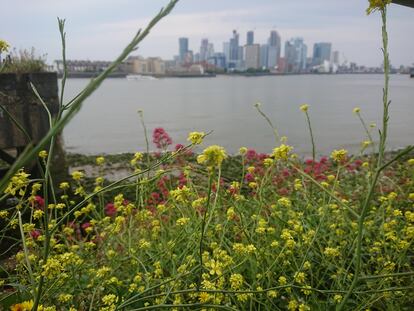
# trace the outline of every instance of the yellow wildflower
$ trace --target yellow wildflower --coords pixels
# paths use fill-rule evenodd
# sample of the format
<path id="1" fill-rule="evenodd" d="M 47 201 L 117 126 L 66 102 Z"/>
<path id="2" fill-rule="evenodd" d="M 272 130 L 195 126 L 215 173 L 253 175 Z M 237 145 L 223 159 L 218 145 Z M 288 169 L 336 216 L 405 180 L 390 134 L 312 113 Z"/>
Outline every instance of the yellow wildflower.
<path id="1" fill-rule="evenodd" d="M 205 138 L 205 133 L 203 132 L 190 132 L 188 136 L 187 141 L 190 141 L 192 144 L 197 145 L 202 143 L 204 136 Z"/>
<path id="2" fill-rule="evenodd" d="M 208 167 L 212 167 L 210 168 L 221 166 L 222 161 L 227 158 L 227 154 L 224 148 L 220 146 L 216 145 L 213 145 L 208 147 L 204 150 L 202 154 L 197 157 L 197 162 L 200 164 L 204 164 Z"/>
<path id="3" fill-rule="evenodd" d="M 96 164 L 99 165 L 103 165 L 105 161 L 105 158 L 102 156 L 98 157 L 96 159 Z"/>
<path id="4" fill-rule="evenodd" d="M 358 107 L 355 107 L 353 110 L 353 113 L 357 114 L 361 112 L 359 111 L 362 110 Z"/>
<path id="5" fill-rule="evenodd" d="M 331 153 L 331 157 L 334 161 L 338 163 L 342 162 L 346 160 L 348 151 L 344 149 L 339 149 L 341 150 L 335 150 Z"/>
<path id="6" fill-rule="evenodd" d="M 277 160 L 281 159 L 282 160 L 286 160 L 288 157 L 290 152 L 293 148 L 292 146 L 281 144 L 280 146 L 273 149 L 272 156 Z"/>
<path id="7" fill-rule="evenodd" d="M 302 105 L 300 106 L 300 110 L 304 112 L 307 112 L 309 108 L 309 105 L 307 104 Z"/>
<path id="8" fill-rule="evenodd" d="M 231 289 L 236 290 L 240 289 L 242 286 L 244 282 L 244 279 L 242 275 L 240 274 L 232 274 L 230 277 L 229 282 L 230 280 Z"/>
<path id="9" fill-rule="evenodd" d="M 76 181 L 80 181 L 84 176 L 84 173 L 79 171 L 73 171 L 71 174 L 72 178 Z"/>
<path id="10" fill-rule="evenodd" d="M 381 11 L 385 9 L 387 5 L 391 3 L 391 0 L 369 0 L 369 6 L 366 11 L 366 12 L 368 15 L 375 11 L 379 10 Z"/>
<path id="11" fill-rule="evenodd" d="M 24 302 L 12 305 L 10 308 L 11 311 L 31 311 L 33 307 L 34 302 L 32 301 L 34 300 L 29 300 L 31 301 L 24 301 Z M 1 40 L 0 42 L 1 44 Z"/>
<path id="12" fill-rule="evenodd" d="M 9 194 L 13 196 L 16 195 L 16 192 L 19 191 L 19 195 L 23 196 L 25 192 L 24 189 L 29 183 L 29 179 L 27 178 L 31 175 L 25 173 L 23 169 L 20 169 L 10 180 L 10 181 L 7 187 L 4 192 L 5 194 Z"/>
<path id="13" fill-rule="evenodd" d="M 45 159 L 46 158 L 48 154 L 46 150 L 41 150 L 38 155 L 40 158 Z"/>
<path id="14" fill-rule="evenodd" d="M 248 149 L 246 147 L 243 147 L 239 148 L 239 151 L 240 155 L 245 155 L 247 153 Z"/>

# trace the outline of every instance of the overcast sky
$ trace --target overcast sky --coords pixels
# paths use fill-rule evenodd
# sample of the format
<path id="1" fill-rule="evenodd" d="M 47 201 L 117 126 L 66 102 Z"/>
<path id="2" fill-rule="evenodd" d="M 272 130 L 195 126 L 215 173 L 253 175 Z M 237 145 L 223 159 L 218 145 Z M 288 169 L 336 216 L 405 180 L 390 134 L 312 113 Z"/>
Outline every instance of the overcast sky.
<path id="1" fill-rule="evenodd" d="M 303 37 L 308 47 L 308 56 L 311 56 L 314 42 L 333 42 L 333 50 L 339 50 L 342 60 L 355 61 L 360 64 L 376 66 L 381 64 L 380 17 L 378 13 L 367 16 L 365 12 L 368 1 L 363 0 L 188 0 L 181 0 L 174 11 L 159 24 L 135 53 L 145 56 L 160 56 L 168 60 L 178 53 L 178 37 L 190 37 L 190 49 L 198 52 L 201 38 L 206 37 L 215 44 L 215 51 L 222 51 L 222 43 L 230 38 L 233 28 L 240 32 L 241 44 L 245 43 L 246 31 L 255 30 L 255 43 L 265 43 L 271 29 L 277 30 L 282 38 L 282 42 L 292 37 Z M 168 0 L 19 0 L 11 1 L 1 0 L 0 36 L 18 49 L 35 47 L 39 54 L 47 54 L 49 62 L 60 58 L 60 42 L 56 17 L 66 18 L 67 46 L 68 59 L 110 60 L 116 57 L 123 47 L 140 27 L 144 27 L 150 18 L 158 12 L 161 7 L 167 4 Z M 414 9 L 391 4 L 389 12 L 390 53 L 393 66 L 414 64 Z"/>

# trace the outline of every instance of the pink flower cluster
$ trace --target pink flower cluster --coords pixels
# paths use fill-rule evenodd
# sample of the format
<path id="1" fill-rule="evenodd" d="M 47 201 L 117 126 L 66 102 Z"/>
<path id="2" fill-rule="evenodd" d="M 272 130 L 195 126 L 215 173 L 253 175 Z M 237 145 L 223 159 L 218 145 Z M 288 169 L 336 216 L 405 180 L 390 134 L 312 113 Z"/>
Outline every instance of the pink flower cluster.
<path id="1" fill-rule="evenodd" d="M 157 148 L 161 149 L 165 149 L 170 145 L 172 144 L 172 140 L 168 133 L 162 128 L 158 127 L 160 128 L 155 128 L 153 132 L 153 142 L 156 146 Z"/>

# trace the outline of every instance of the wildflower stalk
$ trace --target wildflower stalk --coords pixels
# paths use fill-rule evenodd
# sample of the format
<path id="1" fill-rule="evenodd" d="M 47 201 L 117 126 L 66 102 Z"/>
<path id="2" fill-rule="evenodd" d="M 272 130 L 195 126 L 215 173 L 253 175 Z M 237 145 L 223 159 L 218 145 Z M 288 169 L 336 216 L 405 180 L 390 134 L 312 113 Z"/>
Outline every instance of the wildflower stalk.
<path id="1" fill-rule="evenodd" d="M 256 103 L 254 106 L 262 117 L 263 117 L 272 129 L 275 137 L 275 144 L 278 145 L 280 141 L 280 137 L 279 133 L 277 129 L 273 124 L 269 117 L 260 109 L 260 103 Z"/>
<path id="2" fill-rule="evenodd" d="M 373 138 L 367 126 L 360 113 L 361 112 L 358 112 L 356 113 L 366 133 L 372 148 L 373 154 L 375 151 L 375 146 Z"/>
<path id="3" fill-rule="evenodd" d="M 22 239 L 23 249 L 28 272 L 29 272 L 30 280 L 33 292 L 33 296 L 35 296 L 35 283 L 33 273 L 28 255 L 29 252 L 28 251 L 27 247 L 24 233 L 22 220 L 21 213 L 19 210 L 17 213 L 18 214 L 19 226 Z"/>
<path id="4" fill-rule="evenodd" d="M 313 166 L 315 165 L 316 153 L 316 149 L 313 132 L 309 115 L 308 110 L 306 110 L 305 113 L 307 121 L 309 131 L 311 139 L 312 147 L 312 154 Z"/>
<path id="5" fill-rule="evenodd" d="M 201 286 L 203 270 L 203 260 L 202 256 L 203 252 L 203 246 L 205 231 L 207 214 L 209 209 L 211 199 L 213 176 L 212 172 L 211 172 L 209 177 L 208 186 L 208 190 L 206 206 L 202 220 L 201 227 L 201 234 L 199 244 L 199 263 L 200 261 L 199 279 L 197 285 L 197 289 L 199 290 Z"/>
<path id="6" fill-rule="evenodd" d="M 144 135 L 146 146 L 146 151 L 147 163 L 147 167 L 151 166 L 150 165 L 149 148 L 149 142 L 147 130 L 144 120 L 143 110 L 139 110 L 138 112 L 140 119 L 140 121 L 144 131 Z M 149 171 L 147 177 L 149 178 Z"/>

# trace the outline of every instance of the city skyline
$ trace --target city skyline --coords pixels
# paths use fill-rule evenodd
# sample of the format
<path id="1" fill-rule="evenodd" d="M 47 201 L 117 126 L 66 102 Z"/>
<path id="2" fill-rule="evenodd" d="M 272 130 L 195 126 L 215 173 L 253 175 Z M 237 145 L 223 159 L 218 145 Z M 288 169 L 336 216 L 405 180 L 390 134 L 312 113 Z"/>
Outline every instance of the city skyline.
<path id="1" fill-rule="evenodd" d="M 283 43 L 293 37 L 302 37 L 308 46 L 310 53 L 315 42 L 330 42 L 350 60 L 369 66 L 379 66 L 381 62 L 381 50 L 380 25 L 377 16 L 366 16 L 365 12 L 368 2 L 359 0 L 339 1 L 317 0 L 311 2 L 303 0 L 282 1 L 259 0 L 254 3 L 244 0 L 229 0 L 225 2 L 216 0 L 206 1 L 197 0 L 189 1 L 182 0 L 173 13 L 160 23 L 139 48 L 138 54 L 145 56 L 159 56 L 165 59 L 169 59 L 176 54 L 177 37 L 189 37 L 190 49 L 198 48 L 201 39 L 207 37 L 217 50 L 221 50 L 221 43 L 227 40 L 232 29 L 237 29 L 240 34 L 240 41 L 245 42 L 247 31 L 254 30 L 254 42 L 265 42 L 271 29 L 276 29 L 282 37 Z M 67 18 L 67 57 L 73 59 L 89 59 L 110 60 L 116 57 L 139 27 L 144 27 L 150 18 L 158 12 L 159 8 L 169 2 L 164 0 L 143 0 L 139 2 L 127 0 L 119 0 L 116 5 L 108 0 L 91 0 L 87 2 L 75 0 L 70 3 L 63 3 L 50 0 L 40 0 L 33 3 L 21 0 L 17 0 L 9 5 L 13 15 L 5 15 L 0 21 L 1 37 L 9 42 L 18 49 L 35 47 L 39 54 L 48 53 L 48 62 L 61 58 L 60 43 L 57 27 L 56 16 Z M 392 4 L 389 9 L 390 55 L 393 66 L 410 65 L 414 62 L 413 54 L 414 42 L 407 40 L 407 29 L 414 28 L 414 10 Z M 30 31 L 23 24 L 16 21 L 27 20 L 32 24 Z"/>

